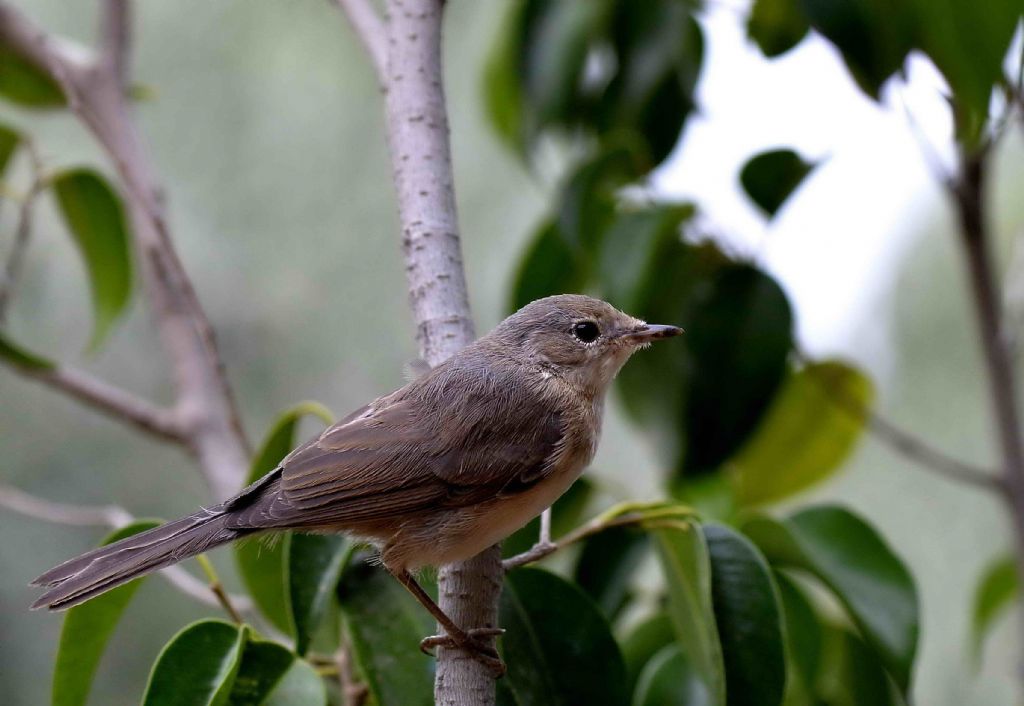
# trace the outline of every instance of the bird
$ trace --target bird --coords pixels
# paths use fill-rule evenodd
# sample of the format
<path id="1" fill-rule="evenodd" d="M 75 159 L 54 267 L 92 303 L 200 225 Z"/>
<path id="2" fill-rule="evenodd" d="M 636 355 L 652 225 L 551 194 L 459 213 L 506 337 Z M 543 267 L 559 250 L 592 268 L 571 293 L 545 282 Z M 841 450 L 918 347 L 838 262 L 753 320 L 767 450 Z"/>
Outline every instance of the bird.
<path id="1" fill-rule="evenodd" d="M 46 590 L 31 607 L 62 611 L 133 579 L 233 541 L 279 531 L 345 533 L 376 548 L 379 562 L 417 598 L 443 628 L 445 635 L 430 642 L 462 648 L 500 674 L 505 667 L 487 638 L 496 634 L 495 628 L 465 628 L 456 624 L 417 583 L 415 572 L 470 558 L 506 537 L 544 511 L 581 475 L 596 453 L 606 394 L 613 379 L 633 353 L 653 342 L 683 333 L 677 326 L 647 324 L 594 297 L 567 293 L 539 299 L 517 310 L 488 333 L 408 384 L 354 411 L 287 455 L 276 468 L 228 500 L 73 558 L 40 575 L 31 583 Z"/>

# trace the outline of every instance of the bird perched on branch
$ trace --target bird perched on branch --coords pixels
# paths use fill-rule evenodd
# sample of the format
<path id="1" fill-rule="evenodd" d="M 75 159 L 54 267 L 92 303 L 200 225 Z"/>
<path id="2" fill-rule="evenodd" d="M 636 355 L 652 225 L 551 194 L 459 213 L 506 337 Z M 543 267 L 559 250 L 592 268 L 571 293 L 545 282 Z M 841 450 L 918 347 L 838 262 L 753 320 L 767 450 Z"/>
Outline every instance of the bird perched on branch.
<path id="1" fill-rule="evenodd" d="M 462 648 L 500 673 L 504 666 L 485 638 L 496 631 L 467 629 L 455 624 L 417 583 L 412 573 L 424 566 L 437 566 L 469 558 L 508 536 L 550 506 L 579 476 L 594 455 L 600 432 L 604 397 L 613 378 L 636 350 L 654 341 L 683 333 L 678 327 L 648 324 L 625 314 L 603 301 L 580 295 L 559 295 L 535 301 L 504 320 L 494 330 L 404 387 L 357 410 L 289 454 L 277 468 L 227 501 L 74 558 L 44 573 L 32 583 L 47 589 L 32 608 L 66 609 L 135 578 L 232 541 L 278 530 L 347 533 L 378 547 L 381 563 L 428 609 L 446 631 L 446 643 Z"/>

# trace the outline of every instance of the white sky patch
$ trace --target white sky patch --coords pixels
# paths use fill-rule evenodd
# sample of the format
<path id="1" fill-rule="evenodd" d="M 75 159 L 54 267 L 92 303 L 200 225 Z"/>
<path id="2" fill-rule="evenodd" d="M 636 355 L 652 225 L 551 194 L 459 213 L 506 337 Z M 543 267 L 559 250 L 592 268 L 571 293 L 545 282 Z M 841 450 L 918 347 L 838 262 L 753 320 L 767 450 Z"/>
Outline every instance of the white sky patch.
<path id="1" fill-rule="evenodd" d="M 876 316 L 903 254 L 920 222 L 923 207 L 937 208 L 935 177 L 925 151 L 948 165 L 952 160 L 948 110 L 941 95 L 944 85 L 938 72 L 924 58 L 912 58 L 908 64 L 909 82 L 890 80 L 883 92 L 884 105 L 876 105 L 855 86 L 835 49 L 813 34 L 785 56 L 768 62 L 745 34 L 742 16 L 728 7 L 714 3 L 705 15 L 706 57 L 698 100 L 702 112 L 689 122 L 682 144 L 652 179 L 656 193 L 696 200 L 713 232 L 722 236 L 732 248 L 752 257 L 781 281 L 795 304 L 799 340 L 813 354 L 858 354 L 848 336 L 866 316 Z M 755 153 L 778 147 L 791 147 L 807 160 L 822 162 L 768 225 L 744 193 L 737 180 L 742 166 Z"/>

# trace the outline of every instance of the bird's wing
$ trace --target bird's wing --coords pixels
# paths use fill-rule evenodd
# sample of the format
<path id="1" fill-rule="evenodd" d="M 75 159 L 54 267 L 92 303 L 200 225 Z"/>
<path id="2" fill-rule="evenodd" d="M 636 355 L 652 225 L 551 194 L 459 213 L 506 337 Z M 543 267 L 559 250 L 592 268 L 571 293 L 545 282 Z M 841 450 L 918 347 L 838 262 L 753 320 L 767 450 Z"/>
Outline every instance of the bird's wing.
<path id="1" fill-rule="evenodd" d="M 563 437 L 562 417 L 555 410 L 533 399 L 532 414 L 523 414 L 523 399 L 510 399 L 499 405 L 481 405 L 477 388 L 476 399 L 448 400 L 443 409 L 431 409 L 416 397 L 383 398 L 330 427 L 316 439 L 295 450 L 281 464 L 279 492 L 243 512 L 255 526 L 295 527 L 367 522 L 432 508 L 468 506 L 495 497 L 523 492 L 546 477 Z"/>

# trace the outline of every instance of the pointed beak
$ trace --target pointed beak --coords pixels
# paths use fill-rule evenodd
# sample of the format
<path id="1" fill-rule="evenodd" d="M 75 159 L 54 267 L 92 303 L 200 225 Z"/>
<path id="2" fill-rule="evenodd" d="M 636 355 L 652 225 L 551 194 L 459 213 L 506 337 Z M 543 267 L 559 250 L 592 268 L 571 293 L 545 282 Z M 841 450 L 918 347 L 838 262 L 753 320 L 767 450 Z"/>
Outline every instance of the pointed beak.
<path id="1" fill-rule="evenodd" d="M 657 340 L 674 337 L 684 333 L 683 329 L 675 326 L 668 325 L 646 324 L 641 327 L 622 333 L 621 336 L 626 341 L 636 345 L 642 345 Z"/>

